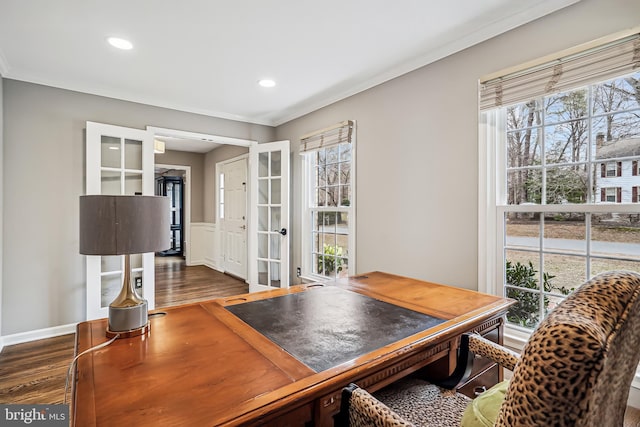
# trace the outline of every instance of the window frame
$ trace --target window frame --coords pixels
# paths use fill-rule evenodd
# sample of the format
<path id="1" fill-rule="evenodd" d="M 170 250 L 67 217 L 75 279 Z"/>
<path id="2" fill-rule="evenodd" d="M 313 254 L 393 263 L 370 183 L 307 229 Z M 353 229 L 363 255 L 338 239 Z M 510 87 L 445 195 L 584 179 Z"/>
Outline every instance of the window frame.
<path id="1" fill-rule="evenodd" d="M 506 154 L 507 132 L 500 132 L 505 128 L 506 119 L 504 114 L 499 114 L 498 109 L 479 113 L 479 183 L 478 192 L 479 196 L 478 239 L 478 291 L 500 296 L 504 296 L 505 266 L 506 233 L 503 224 L 503 218 L 507 212 L 530 212 L 534 210 L 541 213 L 566 213 L 578 211 L 593 214 L 602 214 L 612 212 L 621 214 L 638 215 L 637 203 L 600 202 L 600 194 L 595 194 L 599 202 L 580 204 L 561 204 L 507 205 L 506 177 L 507 173 Z M 523 345 L 532 331 L 523 329 L 512 324 L 505 323 L 505 334 L 515 346 Z M 620 187 L 610 186 L 618 195 Z M 591 162 L 596 168 L 597 161 Z"/>
<path id="2" fill-rule="evenodd" d="M 505 76 L 523 74 L 533 69 L 555 67 L 558 59 L 577 57 L 607 44 L 615 44 L 632 35 L 636 37 L 640 27 L 636 27 L 558 52 L 530 62 L 485 76 L 478 83 L 479 103 L 478 122 L 478 291 L 502 296 L 505 268 L 502 248 L 505 241 L 505 233 L 502 224 L 504 212 L 499 207 L 506 202 L 499 195 L 506 194 L 504 186 L 506 182 L 506 168 L 497 168 L 497 165 L 505 165 L 505 154 L 498 149 L 506 145 L 506 131 L 501 134 L 496 129 L 504 129 L 504 120 L 495 114 L 487 114 L 482 110 L 493 103 L 494 98 L 485 99 L 483 95 L 487 82 L 500 79 Z M 515 328 L 505 323 L 504 338 L 505 345 L 522 350 L 532 331 Z M 615 210 L 620 213 L 627 213 L 638 221 L 637 203 L 640 203 L 640 194 L 638 194 L 638 201 L 634 200 L 630 203 L 617 204 Z M 565 205 L 547 205 L 549 210 L 560 211 L 574 209 Z M 640 390 L 640 366 L 631 385 Z M 609 209 L 611 205 L 592 204 L 592 211 L 596 213 L 601 209 Z M 632 176 L 640 175 L 640 161 L 633 164 Z M 500 95 L 500 101 L 504 100 L 503 93 L 496 90 L 496 95 Z M 525 205 L 522 212 L 530 210 Z M 603 69 L 604 74 L 609 70 Z"/>
<path id="3" fill-rule="evenodd" d="M 327 276 L 313 272 L 314 259 L 313 244 L 313 217 L 316 212 L 342 212 L 347 214 L 349 219 L 347 229 L 348 253 L 346 257 L 348 263 L 348 267 L 345 273 L 350 276 L 356 274 L 356 165 L 356 139 L 354 126 L 354 132 L 350 143 L 342 143 L 351 145 L 350 174 L 350 206 L 330 206 L 320 207 L 312 206 L 315 192 L 315 171 L 316 163 L 314 159 L 316 151 L 301 153 L 302 163 L 301 241 L 301 253 L 300 278 L 305 281 L 321 281 L 332 280 L 334 276 Z"/>

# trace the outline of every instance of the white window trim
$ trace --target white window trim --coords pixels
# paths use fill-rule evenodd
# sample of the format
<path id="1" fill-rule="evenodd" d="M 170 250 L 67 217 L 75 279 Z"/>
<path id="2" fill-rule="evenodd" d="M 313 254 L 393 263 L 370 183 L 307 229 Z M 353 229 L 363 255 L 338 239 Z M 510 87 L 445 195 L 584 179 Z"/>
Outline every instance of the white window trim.
<path id="1" fill-rule="evenodd" d="M 313 172 L 308 159 L 308 153 L 301 156 L 302 160 L 302 193 L 300 209 L 301 213 L 301 274 L 299 279 L 307 282 L 322 281 L 326 281 L 328 277 L 312 273 L 313 269 L 313 261 L 310 255 L 312 251 L 312 242 L 310 238 L 312 227 L 312 219 L 308 212 L 310 208 L 312 195 L 310 189 L 311 183 L 314 182 Z M 355 275 L 357 271 L 356 266 L 356 199 L 356 178 L 357 174 L 356 167 L 356 128 L 354 125 L 351 147 L 351 198 L 350 205 L 347 210 L 343 207 L 338 208 L 330 207 L 326 210 L 335 211 L 345 211 L 349 213 L 348 240 L 349 251 L 348 260 L 348 276 Z"/>

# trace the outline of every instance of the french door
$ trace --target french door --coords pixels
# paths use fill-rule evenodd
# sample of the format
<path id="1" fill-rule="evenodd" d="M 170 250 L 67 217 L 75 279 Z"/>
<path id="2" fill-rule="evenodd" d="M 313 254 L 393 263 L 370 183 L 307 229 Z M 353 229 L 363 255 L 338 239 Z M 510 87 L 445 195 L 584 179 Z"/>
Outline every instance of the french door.
<path id="1" fill-rule="evenodd" d="M 153 140 L 150 133 L 146 131 L 91 122 L 86 123 L 86 195 L 101 195 L 154 195 L 154 171 Z M 87 320 L 107 317 L 109 305 L 117 295 L 122 287 L 124 263 L 124 256 L 86 256 Z M 149 309 L 153 309 L 155 305 L 154 253 L 131 255 L 132 276 L 139 294 L 147 300 Z"/>
<path id="2" fill-rule="evenodd" d="M 251 142 L 249 153 L 250 173 L 249 187 L 250 201 L 248 224 L 248 256 L 247 261 L 250 291 L 289 287 L 289 186 L 290 164 L 289 140 L 259 144 Z M 86 194 L 131 195 L 137 194 L 154 195 L 154 171 L 153 132 L 91 122 L 87 122 L 86 135 Z M 108 306 L 118 293 L 122 285 L 124 262 L 122 256 L 87 256 L 87 320 L 108 317 Z M 136 283 L 140 282 L 139 292 L 148 302 L 149 309 L 155 308 L 154 254 L 148 253 L 131 256 L 132 274 Z M 223 143 L 234 143 L 225 138 Z"/>
<path id="3" fill-rule="evenodd" d="M 249 283 L 251 292 L 269 289 L 289 287 L 289 182 L 290 166 L 289 141 L 278 141 L 269 143 L 255 144 L 250 147 L 251 199 L 251 211 L 249 227 Z"/>

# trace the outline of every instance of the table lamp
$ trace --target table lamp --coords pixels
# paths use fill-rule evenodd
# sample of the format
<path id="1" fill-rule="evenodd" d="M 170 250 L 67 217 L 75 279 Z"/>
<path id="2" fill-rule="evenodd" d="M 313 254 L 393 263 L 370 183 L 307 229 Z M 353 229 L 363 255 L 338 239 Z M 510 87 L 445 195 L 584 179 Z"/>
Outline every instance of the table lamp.
<path id="1" fill-rule="evenodd" d="M 115 337 L 118 333 L 122 337 L 130 337 L 144 334 L 149 330 L 147 301 L 138 295 L 131 277 L 130 254 L 134 254 L 161 251 L 170 248 L 170 203 L 167 197 L 152 196 L 98 195 L 80 196 L 80 253 L 87 255 L 125 255 L 122 290 L 109 306 L 107 337 Z"/>

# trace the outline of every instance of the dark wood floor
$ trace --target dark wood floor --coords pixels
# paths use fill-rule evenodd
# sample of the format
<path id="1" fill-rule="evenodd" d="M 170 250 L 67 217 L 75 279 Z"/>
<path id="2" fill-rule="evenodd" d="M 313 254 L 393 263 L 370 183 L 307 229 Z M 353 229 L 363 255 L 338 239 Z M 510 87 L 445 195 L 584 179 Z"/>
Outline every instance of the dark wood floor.
<path id="1" fill-rule="evenodd" d="M 183 259 L 176 257 L 156 257 L 155 272 L 156 290 L 155 294 L 156 308 L 166 307 L 244 293 L 248 293 L 248 286 L 245 282 L 228 275 L 221 273 L 204 266 L 193 266 L 187 267 Z"/>
<path id="2" fill-rule="evenodd" d="M 48 404 L 63 403 L 65 380 L 69 365 L 74 356 L 74 333 L 58 337 L 9 346 L 5 347 L 0 354 L 0 404 L 10 403 L 33 404 Z M 161 308 L 186 303 L 239 294 L 248 292 L 248 285 L 242 281 L 203 266 L 187 267 L 182 259 L 175 257 L 156 257 L 156 307 Z"/>

